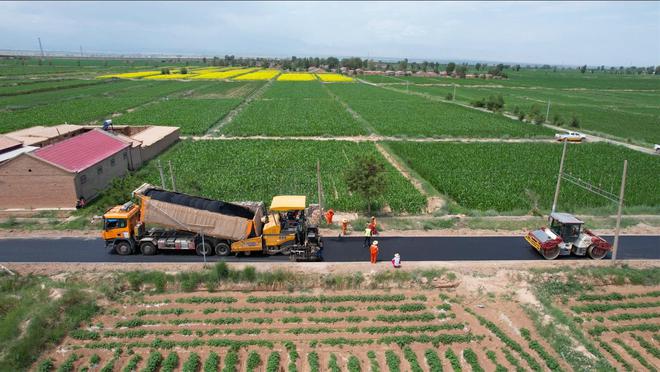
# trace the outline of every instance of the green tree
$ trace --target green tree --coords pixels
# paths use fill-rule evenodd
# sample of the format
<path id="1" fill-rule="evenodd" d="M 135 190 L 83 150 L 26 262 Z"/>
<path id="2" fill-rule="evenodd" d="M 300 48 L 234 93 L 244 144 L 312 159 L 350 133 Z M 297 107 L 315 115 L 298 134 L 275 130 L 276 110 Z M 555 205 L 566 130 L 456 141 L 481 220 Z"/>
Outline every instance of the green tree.
<path id="1" fill-rule="evenodd" d="M 188 74 L 188 69 L 184 67 L 185 68 L 181 68 L 180 73 L 183 74 Z"/>
<path id="2" fill-rule="evenodd" d="M 464 65 L 459 65 L 461 66 L 456 66 L 455 71 L 459 78 L 465 78 L 467 70 L 467 67 Z"/>
<path id="3" fill-rule="evenodd" d="M 452 73 L 455 69 L 456 68 L 456 64 L 454 62 L 450 62 L 446 67 L 446 71 L 448 75 L 452 74 Z"/>
<path id="4" fill-rule="evenodd" d="M 371 211 L 372 203 L 384 195 L 387 185 L 385 174 L 385 166 L 374 154 L 359 156 L 348 168 L 345 175 L 349 191 L 356 193 L 363 197 L 367 202 L 367 213 L 371 216 Z"/>

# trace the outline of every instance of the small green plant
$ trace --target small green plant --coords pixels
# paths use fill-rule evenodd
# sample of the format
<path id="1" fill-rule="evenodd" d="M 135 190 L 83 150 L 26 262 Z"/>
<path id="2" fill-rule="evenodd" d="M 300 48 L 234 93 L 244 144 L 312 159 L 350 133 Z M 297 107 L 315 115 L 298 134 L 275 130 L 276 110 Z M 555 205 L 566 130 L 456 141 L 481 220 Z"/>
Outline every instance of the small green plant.
<path id="1" fill-rule="evenodd" d="M 219 358 L 218 354 L 216 352 L 212 351 L 213 352 L 210 352 L 204 364 L 203 368 L 204 372 L 216 372 L 220 361 Z"/>
<path id="2" fill-rule="evenodd" d="M 371 372 L 380 372 L 380 366 L 376 357 L 376 356 L 375 352 L 371 350 L 367 352 L 367 356 L 370 362 L 370 364 Z"/>
<path id="3" fill-rule="evenodd" d="M 54 366 L 53 360 L 51 358 L 47 358 L 39 363 L 37 366 L 37 371 L 40 372 L 49 372 L 53 370 Z"/>
<path id="4" fill-rule="evenodd" d="M 318 353 L 314 351 L 313 351 L 308 354 L 308 363 L 310 368 L 310 372 L 319 372 L 320 370 L 320 365 Z"/>
<path id="5" fill-rule="evenodd" d="M 461 372 L 462 368 L 458 356 L 454 353 L 452 349 L 447 349 L 445 353 L 445 357 L 449 360 L 451 366 L 454 371 L 455 372 Z"/>
<path id="6" fill-rule="evenodd" d="M 387 350 L 385 353 L 386 361 L 389 371 L 390 372 L 400 372 L 400 367 L 401 361 L 399 357 L 395 352 L 391 350 Z"/>
<path id="7" fill-rule="evenodd" d="M 266 372 L 277 372 L 279 371 L 280 359 L 280 355 L 279 353 L 274 351 L 269 356 L 267 362 L 266 368 Z"/>
<path id="8" fill-rule="evenodd" d="M 261 358 L 257 352 L 255 351 L 251 351 L 248 356 L 247 360 L 246 365 L 247 372 L 252 372 L 256 370 L 261 363 Z"/>
<path id="9" fill-rule="evenodd" d="M 338 364 L 337 358 L 335 354 L 333 353 L 331 353 L 329 359 L 328 366 L 328 370 L 332 372 L 341 372 L 341 370 Z"/>
<path id="10" fill-rule="evenodd" d="M 484 369 L 480 366 L 477 355 L 476 354 L 472 349 L 468 348 L 463 351 L 463 356 L 468 364 L 470 365 L 473 372 L 484 372 Z"/>
<path id="11" fill-rule="evenodd" d="M 413 350 L 408 346 L 406 346 L 403 350 L 405 359 L 407 360 L 410 366 L 412 372 L 423 372 L 423 370 L 420 365 L 417 356 Z"/>

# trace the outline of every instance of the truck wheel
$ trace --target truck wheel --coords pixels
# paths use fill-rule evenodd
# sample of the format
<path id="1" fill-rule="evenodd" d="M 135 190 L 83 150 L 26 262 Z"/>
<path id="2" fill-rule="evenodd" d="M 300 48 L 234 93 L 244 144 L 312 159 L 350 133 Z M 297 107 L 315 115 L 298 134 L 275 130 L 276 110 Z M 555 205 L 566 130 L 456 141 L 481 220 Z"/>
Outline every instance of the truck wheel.
<path id="1" fill-rule="evenodd" d="M 155 255 L 157 251 L 157 250 L 154 244 L 150 242 L 145 242 L 140 245 L 141 253 L 144 255 Z"/>
<path id="2" fill-rule="evenodd" d="M 593 245 L 588 248 L 588 254 L 590 258 L 597 260 L 604 258 L 607 253 L 607 250 L 598 247 L 594 245 Z"/>
<path id="3" fill-rule="evenodd" d="M 211 245 L 207 242 L 203 242 L 205 243 L 200 243 L 196 245 L 196 254 L 200 256 L 208 256 L 212 254 L 212 250 Z"/>
<path id="4" fill-rule="evenodd" d="M 560 248 L 557 244 L 555 247 L 541 251 L 542 256 L 547 260 L 553 260 L 559 256 L 560 252 Z"/>
<path id="5" fill-rule="evenodd" d="M 215 246 L 215 253 L 219 256 L 226 256 L 230 254 L 231 250 L 230 246 L 228 244 L 221 242 Z"/>
<path id="6" fill-rule="evenodd" d="M 127 242 L 123 241 L 118 243 L 115 246 L 115 251 L 120 255 L 128 255 L 132 253 L 131 245 Z"/>

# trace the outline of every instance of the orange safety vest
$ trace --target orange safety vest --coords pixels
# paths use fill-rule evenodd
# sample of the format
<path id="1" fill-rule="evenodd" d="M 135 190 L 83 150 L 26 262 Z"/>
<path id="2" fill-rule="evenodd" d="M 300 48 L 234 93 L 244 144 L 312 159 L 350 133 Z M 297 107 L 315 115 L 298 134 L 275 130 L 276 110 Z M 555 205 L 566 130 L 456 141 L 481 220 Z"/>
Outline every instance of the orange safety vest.
<path id="1" fill-rule="evenodd" d="M 379 249 L 377 245 L 371 245 L 370 250 L 371 255 L 377 255 L 379 251 Z"/>

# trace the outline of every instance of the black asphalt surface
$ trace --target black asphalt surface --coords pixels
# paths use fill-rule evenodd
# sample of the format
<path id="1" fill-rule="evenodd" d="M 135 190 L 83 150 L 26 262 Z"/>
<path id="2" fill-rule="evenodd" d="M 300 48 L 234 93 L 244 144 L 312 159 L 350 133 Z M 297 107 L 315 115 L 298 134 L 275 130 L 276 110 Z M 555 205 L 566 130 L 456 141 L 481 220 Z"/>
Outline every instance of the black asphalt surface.
<path id="1" fill-rule="evenodd" d="M 380 250 L 379 259 L 390 260 L 395 252 L 399 252 L 403 261 L 415 261 L 542 260 L 541 256 L 521 237 L 469 237 L 378 237 Z M 0 262 L 105 262 L 109 263 L 132 262 L 202 262 L 204 257 L 197 256 L 192 252 L 180 252 L 162 251 L 153 256 L 132 255 L 128 256 L 121 256 L 105 248 L 102 239 L 62 238 L 60 239 L 0 239 Z M 369 251 L 362 246 L 363 238 L 344 238 L 340 240 L 335 237 L 324 237 L 324 261 L 329 262 L 369 262 Z M 660 236 L 624 236 L 620 238 L 618 259 L 660 259 Z M 271 256 L 252 255 L 248 256 L 227 256 L 224 260 L 236 262 L 265 262 L 288 261 L 287 257 L 279 255 Z M 580 257 L 568 256 L 557 258 L 561 260 L 584 259 Z M 218 261 L 218 256 L 208 256 L 207 261 Z M 605 236 L 608 241 L 612 241 L 612 236 Z"/>

